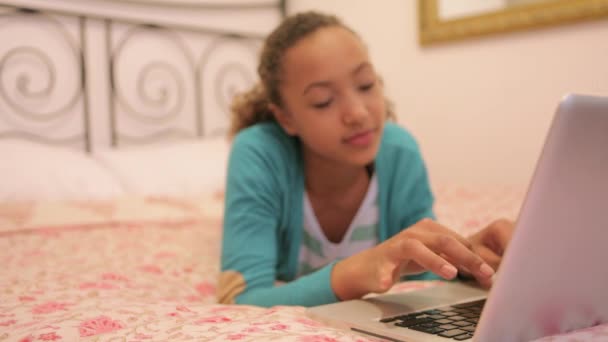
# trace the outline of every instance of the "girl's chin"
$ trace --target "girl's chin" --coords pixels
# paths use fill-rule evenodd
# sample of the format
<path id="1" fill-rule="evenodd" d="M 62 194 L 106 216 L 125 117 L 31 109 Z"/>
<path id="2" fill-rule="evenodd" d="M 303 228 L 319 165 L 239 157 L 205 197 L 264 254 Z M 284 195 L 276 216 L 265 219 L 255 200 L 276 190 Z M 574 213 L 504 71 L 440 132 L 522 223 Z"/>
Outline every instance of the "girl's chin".
<path id="1" fill-rule="evenodd" d="M 354 156 L 350 158 L 348 158 L 350 163 L 351 164 L 355 166 L 366 167 L 374 162 L 376 157 L 376 153 L 369 153 L 368 155 Z"/>

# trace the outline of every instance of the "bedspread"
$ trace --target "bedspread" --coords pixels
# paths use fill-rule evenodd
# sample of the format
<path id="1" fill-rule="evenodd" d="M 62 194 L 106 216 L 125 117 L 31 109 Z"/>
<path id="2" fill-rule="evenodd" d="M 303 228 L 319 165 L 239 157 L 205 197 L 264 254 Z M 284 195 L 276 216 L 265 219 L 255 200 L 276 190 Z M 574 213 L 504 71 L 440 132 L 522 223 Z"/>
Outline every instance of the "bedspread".
<path id="1" fill-rule="evenodd" d="M 106 341 L 229 340 L 252 341 L 375 341 L 370 338 L 324 325 L 308 318 L 303 307 L 282 307 L 266 308 L 238 305 L 217 305 L 214 297 L 219 261 L 221 231 L 222 199 L 218 194 L 191 198 L 152 197 L 119 199 L 112 201 L 45 203 L 13 203 L 0 205 L 0 262 L 2 266 L 0 284 L 0 341 L 68 341 L 83 340 Z M 444 186 L 437 188 L 437 214 L 443 223 L 465 234 L 470 234 L 497 217 L 515 218 L 523 193 L 518 187 L 478 187 L 471 191 L 468 187 Z M 550 341 L 608 340 L 608 324 L 568 334 L 544 339 Z M 434 286 L 439 282 L 409 282 L 396 285 L 391 291 L 405 291 Z"/>

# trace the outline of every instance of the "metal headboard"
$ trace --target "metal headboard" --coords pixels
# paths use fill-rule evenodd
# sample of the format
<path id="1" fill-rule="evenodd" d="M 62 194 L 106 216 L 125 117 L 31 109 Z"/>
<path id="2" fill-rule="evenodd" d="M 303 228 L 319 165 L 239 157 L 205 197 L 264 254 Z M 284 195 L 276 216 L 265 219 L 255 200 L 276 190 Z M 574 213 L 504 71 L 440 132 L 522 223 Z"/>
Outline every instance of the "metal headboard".
<path id="1" fill-rule="evenodd" d="M 224 134 L 228 124 L 229 104 L 233 94 L 251 86 L 256 79 L 255 66 L 261 41 L 269 31 L 285 14 L 285 0 L 211 1 L 113 0 L 14 0 L 0 2 L 0 137 L 32 140 L 48 144 L 65 145 L 89 151 L 99 147 L 135 145 Z"/>

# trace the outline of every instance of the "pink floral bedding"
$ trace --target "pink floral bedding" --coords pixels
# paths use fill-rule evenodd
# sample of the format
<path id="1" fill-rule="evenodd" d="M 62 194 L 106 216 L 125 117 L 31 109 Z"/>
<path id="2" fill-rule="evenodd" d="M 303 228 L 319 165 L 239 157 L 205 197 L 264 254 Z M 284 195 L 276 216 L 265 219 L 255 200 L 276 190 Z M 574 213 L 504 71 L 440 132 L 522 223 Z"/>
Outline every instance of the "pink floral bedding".
<path id="1" fill-rule="evenodd" d="M 229 340 L 252 341 L 369 341 L 373 339 L 323 325 L 307 317 L 303 307 L 277 307 L 269 309 L 249 306 L 216 305 L 214 297 L 220 250 L 222 202 L 221 196 L 210 195 L 197 198 L 180 199 L 166 197 L 126 198 L 103 202 L 23 203 L 0 204 L 0 341 L 68 341 L 83 340 L 106 341 Z M 437 187 L 438 201 L 436 210 L 442 222 L 466 234 L 470 233 L 499 216 L 515 218 L 523 192 L 515 187 L 477 187 L 474 191 L 459 187 Z M 608 340 L 608 324 L 545 340 L 549 341 Z M 403 291 L 433 286 L 436 282 L 413 282 L 398 285 L 391 291 Z"/>

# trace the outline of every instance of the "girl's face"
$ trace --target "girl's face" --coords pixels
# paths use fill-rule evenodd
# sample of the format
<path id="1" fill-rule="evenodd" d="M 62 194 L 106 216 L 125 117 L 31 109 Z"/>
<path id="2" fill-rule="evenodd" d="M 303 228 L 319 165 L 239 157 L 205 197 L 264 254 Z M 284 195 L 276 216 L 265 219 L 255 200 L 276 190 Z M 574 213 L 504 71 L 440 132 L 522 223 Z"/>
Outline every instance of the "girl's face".
<path id="1" fill-rule="evenodd" d="M 373 161 L 378 150 L 385 120 L 386 110 L 382 87 L 371 63 L 366 49 L 358 37 L 351 32 L 341 27 L 327 27 L 319 30 L 304 38 L 287 50 L 283 58 L 280 91 L 283 101 L 283 107 L 271 106 L 278 121 L 287 132 L 300 138 L 307 158 L 314 158 L 336 163 L 354 166 L 364 166 Z"/>

